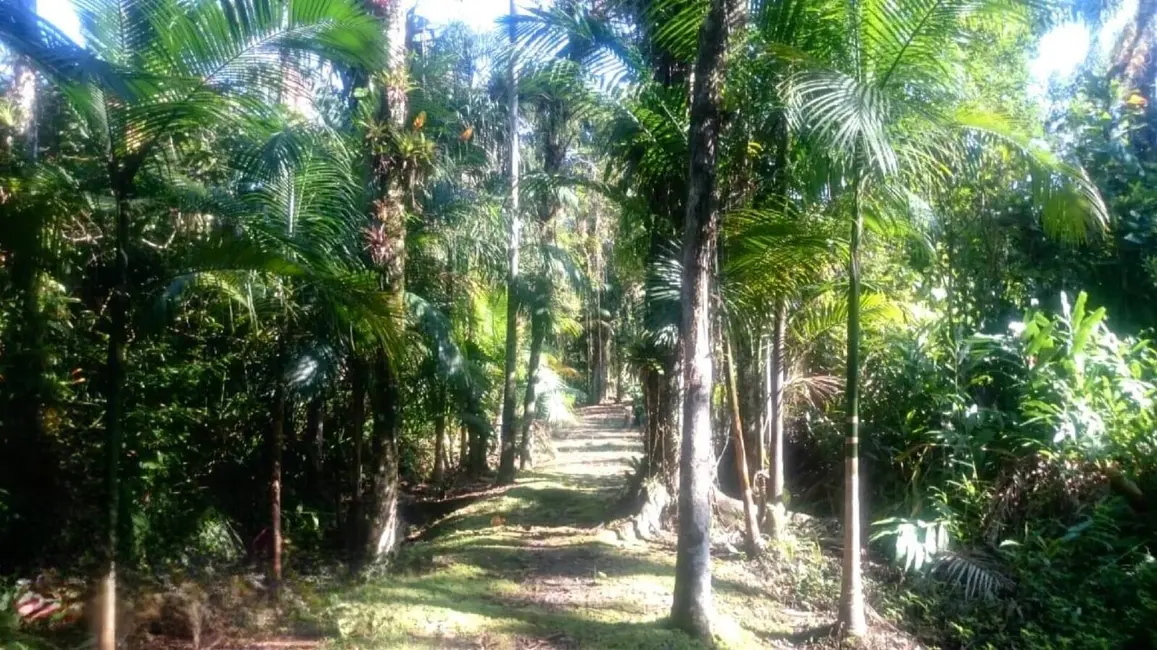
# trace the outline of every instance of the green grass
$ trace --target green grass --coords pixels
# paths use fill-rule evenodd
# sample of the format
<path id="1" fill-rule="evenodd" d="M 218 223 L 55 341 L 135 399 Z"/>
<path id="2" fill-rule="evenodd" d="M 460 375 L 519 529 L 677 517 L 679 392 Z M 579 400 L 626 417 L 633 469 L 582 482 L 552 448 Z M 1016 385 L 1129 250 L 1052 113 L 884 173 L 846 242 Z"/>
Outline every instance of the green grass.
<path id="1" fill-rule="evenodd" d="M 518 485 L 501 494 L 473 503 L 431 527 L 422 541 L 404 548 L 389 574 L 333 596 L 328 611 L 341 648 L 518 648 L 537 643 L 550 648 L 647 649 L 699 649 L 703 646 L 664 625 L 673 587 L 674 550 L 667 547 L 624 546 L 611 541 L 610 532 L 596 528 L 617 501 L 617 487 L 579 477 L 527 474 Z M 721 616 L 720 628 L 724 647 L 751 647 L 753 634 Z M 720 603 L 730 611 L 734 599 L 752 600 L 742 589 L 724 587 Z"/>
<path id="2" fill-rule="evenodd" d="M 475 501 L 426 528 L 418 542 L 404 546 L 387 575 L 330 593 L 326 615 L 340 648 L 484 648 L 491 650 L 523 648 L 587 648 L 603 650 L 696 650 L 705 647 L 665 625 L 674 586 L 674 542 L 624 543 L 599 525 L 623 514 L 615 511 L 626 477 L 597 463 L 583 464 L 580 455 L 558 472 L 523 472 L 516 486 Z M 787 617 L 767 589 L 769 575 L 754 564 L 732 559 L 714 561 L 717 646 L 724 648 L 760 647 L 789 634 L 800 619 Z M 583 453 L 603 453 L 602 447 L 586 445 Z M 785 583 L 776 590 L 791 590 Z"/>
<path id="3" fill-rule="evenodd" d="M 476 502 L 433 526 L 422 541 L 406 548 L 397 559 L 394 572 L 339 596 L 330 608 L 342 646 L 371 648 L 434 648 L 457 647 L 516 648 L 521 640 L 534 639 L 560 647 L 599 648 L 701 648 L 680 633 L 663 628 L 660 613 L 640 602 L 633 592 L 645 585 L 656 594 L 670 594 L 672 566 L 625 554 L 613 546 L 599 542 L 595 526 L 605 518 L 616 494 L 613 489 L 568 484 L 559 478 L 532 474 L 500 496 Z M 577 593 L 598 595 L 594 598 L 573 602 Z"/>

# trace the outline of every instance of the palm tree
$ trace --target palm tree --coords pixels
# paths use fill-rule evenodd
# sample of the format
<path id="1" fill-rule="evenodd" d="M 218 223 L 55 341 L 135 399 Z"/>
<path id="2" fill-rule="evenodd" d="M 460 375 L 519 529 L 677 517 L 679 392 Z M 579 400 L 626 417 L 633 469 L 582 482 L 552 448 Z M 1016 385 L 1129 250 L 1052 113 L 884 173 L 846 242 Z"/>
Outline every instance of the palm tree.
<path id="1" fill-rule="evenodd" d="M 498 472 L 498 481 L 501 485 L 514 482 L 516 443 L 515 439 L 516 393 L 516 370 L 518 338 L 518 312 L 517 287 L 519 280 L 519 255 L 521 224 L 519 197 L 520 187 L 519 183 L 520 165 L 518 122 L 519 97 L 515 46 L 517 39 L 514 18 L 517 14 L 515 2 L 510 0 L 511 19 L 508 30 L 511 48 L 508 64 L 508 148 L 510 195 L 508 208 L 510 217 L 508 252 L 506 335 L 501 427 L 500 434 L 500 464 Z"/>
<path id="2" fill-rule="evenodd" d="M 1105 207 L 1082 173 L 1060 163 L 1046 151 L 1032 146 L 992 115 L 962 112 L 955 107 L 968 103 L 958 75 L 945 74 L 947 56 L 964 56 L 964 46 L 978 21 L 1017 19 L 1017 6 L 997 0 L 927 0 L 899 3 L 872 0 L 841 5 L 822 15 L 832 33 L 843 33 L 841 38 L 813 42 L 808 52 L 783 42 L 775 46 L 776 55 L 795 70 L 784 88 L 791 106 L 811 135 L 826 146 L 824 155 L 842 170 L 842 179 L 832 190 L 849 215 L 850 229 L 848 262 L 845 499 L 845 548 L 839 621 L 846 633 L 856 636 L 866 633 L 860 559 L 862 543 L 858 461 L 861 316 L 861 252 L 865 207 L 894 212 L 905 192 L 934 186 L 944 171 L 958 165 L 972 147 L 1008 144 L 1024 152 L 1033 168 L 1038 197 L 1046 208 L 1057 207 L 1056 197 L 1064 196 L 1078 209 L 1045 210 L 1046 225 L 1064 219 L 1101 224 L 1106 220 Z"/>
<path id="3" fill-rule="evenodd" d="M 767 484 L 763 507 L 764 527 L 774 540 L 783 532 L 785 510 L 783 436 L 788 324 L 794 314 L 788 314 L 789 304 L 795 307 L 803 290 L 821 280 L 831 269 L 836 257 L 845 247 L 831 227 L 831 216 L 824 213 L 824 204 L 816 202 L 802 209 L 795 207 L 782 195 L 770 199 L 781 208 L 737 210 L 726 215 L 722 290 L 731 329 L 746 328 L 757 333 L 769 320 L 771 325 L 767 337 L 749 333 L 749 338 L 768 340 L 762 382 L 758 376 L 739 393 L 758 393 L 759 382 L 765 384 L 763 411 L 768 440 L 761 434 L 757 441 L 761 445 L 769 442 Z"/>
<path id="4" fill-rule="evenodd" d="M 431 386 L 431 391 L 416 391 L 418 399 L 406 405 L 410 412 L 424 413 L 425 408 L 435 409 L 434 429 L 443 413 L 447 432 L 456 418 L 460 425 L 463 468 L 475 475 L 485 472 L 487 451 L 491 436 L 488 398 L 492 384 L 499 387 L 504 341 L 493 341 L 485 312 L 502 297 L 508 268 L 508 227 L 503 223 L 508 190 L 506 183 L 508 167 L 504 163 L 509 112 L 493 88 L 501 86 L 502 72 L 489 79 L 490 88 L 476 84 L 477 59 L 496 44 L 477 37 L 463 27 L 451 27 L 424 41 L 410 56 L 413 86 L 408 98 L 413 123 L 423 123 L 420 135 L 434 150 L 423 182 L 413 192 L 415 218 L 408 223 L 407 264 L 408 322 L 422 335 L 425 351 L 415 379 Z M 421 401 L 428 394 L 435 399 Z"/>
<path id="5" fill-rule="evenodd" d="M 710 412 L 713 379 L 710 326 L 711 280 L 720 219 L 716 182 L 717 148 L 720 140 L 723 73 L 729 37 L 733 29 L 739 3 L 735 0 L 712 0 L 699 35 L 699 51 L 695 66 L 690 119 L 690 168 L 683 244 L 682 321 L 684 370 L 683 433 L 680 469 L 679 516 L 675 590 L 671 616 L 674 625 L 699 639 L 711 639 L 712 599 L 710 581 L 710 499 L 713 459 Z"/>
<path id="6" fill-rule="evenodd" d="M 609 170 L 619 179 L 616 191 L 627 199 L 619 201 L 622 209 L 619 247 L 639 249 L 643 262 L 643 295 L 639 334 L 631 346 L 631 362 L 641 376 L 644 406 L 645 479 L 657 478 L 670 498 L 678 493 L 683 384 L 680 337 L 680 298 L 681 266 L 678 240 L 683 226 L 682 197 L 686 195 L 688 87 L 691 59 L 695 56 L 696 21 L 678 31 L 691 35 L 687 47 L 674 47 L 664 35 L 685 16 L 701 17 L 696 1 L 672 0 L 648 6 L 633 4 L 625 19 L 638 26 L 633 45 L 616 46 L 638 83 L 638 90 L 626 98 L 603 138 L 608 147 Z M 637 243 L 630 242 L 625 235 L 637 231 Z"/>
<path id="7" fill-rule="evenodd" d="M 409 81 L 408 70 L 408 18 L 402 13 L 402 2 L 373 4 L 375 14 L 386 32 L 386 64 L 375 90 L 376 101 L 369 131 L 370 184 L 373 189 L 367 234 L 371 258 L 380 270 L 382 286 L 393 313 L 403 319 L 406 309 L 405 270 L 406 216 L 412 205 L 411 197 L 416 175 L 428 151 L 419 137 L 417 144 L 413 142 L 414 131 L 420 130 L 420 124 L 407 129 Z M 369 519 L 364 559 L 370 563 L 379 561 L 394 550 L 399 541 L 398 499 L 400 495 L 398 445 L 404 423 L 400 372 L 401 360 L 379 351 L 373 362 L 373 380 L 370 394 L 373 407 L 373 421 L 371 445 L 373 464 L 370 480 Z"/>
<path id="8" fill-rule="evenodd" d="M 463 28 L 451 28 L 438 35 L 413 55 L 411 74 L 416 84 L 410 96 L 411 114 L 425 117 L 423 135 L 435 145 L 434 159 L 425 183 L 415 197 L 421 218 L 410 223 L 407 281 L 412 323 L 424 336 L 427 354 L 420 366 L 419 380 L 431 386 L 429 401 L 410 410 L 434 409 L 435 445 L 434 474 L 444 476 L 453 466 L 451 447 L 438 430 L 449 434 L 456 419 L 468 435 L 467 448 L 484 447 L 491 434 L 484 403 L 490 379 L 469 359 L 469 336 L 474 316 L 471 306 L 477 295 L 493 291 L 505 269 L 506 242 L 500 221 L 502 199 L 490 191 L 489 183 L 504 173 L 492 161 L 490 148 L 505 134 L 503 109 L 474 86 L 473 75 L 478 38 Z"/>
<path id="9" fill-rule="evenodd" d="M 286 431 L 292 431 L 291 404 L 322 382 L 317 378 L 340 372 L 327 366 L 329 356 L 315 344 L 324 340 L 355 360 L 357 350 L 380 350 L 398 356 L 400 315 L 381 290 L 376 276 L 362 258 L 363 219 L 360 209 L 359 162 L 336 133 L 300 132 L 281 124 L 282 129 L 245 134 L 260 143 L 241 153 L 234 167 L 241 171 L 233 204 L 217 203 L 212 211 L 221 224 L 219 232 L 189 244 L 178 267 L 183 271 L 169 291 L 205 289 L 238 302 L 258 339 L 266 341 L 271 351 L 271 424 L 267 438 L 270 465 L 271 547 L 270 582 L 276 591 L 282 572 L 281 460 Z M 365 390 L 364 364 L 352 360 L 349 365 L 354 403 L 352 420 L 356 439 L 365 410 L 356 403 Z"/>
<path id="10" fill-rule="evenodd" d="M 129 317 L 131 226 L 137 175 L 152 159 L 163 139 L 207 125 L 252 120 L 266 112 L 274 86 L 284 80 L 277 72 L 284 51 L 307 51 L 329 60 L 374 65 L 377 39 L 370 17 L 353 0 L 304 0 L 270 4 L 253 0 L 179 2 L 175 0 L 135 0 L 86 3 L 80 12 L 86 47 L 79 47 L 17 0 L 5 0 L 1 5 L 0 36 L 9 47 L 25 56 L 58 87 L 92 130 L 95 146 L 104 152 L 107 189 L 113 205 L 114 283 L 109 303 L 105 425 L 107 454 L 108 510 L 99 647 L 104 650 L 115 648 L 116 558 L 121 464 L 123 455 L 124 369 Z M 237 15 L 250 16 L 249 20 L 235 21 Z"/>

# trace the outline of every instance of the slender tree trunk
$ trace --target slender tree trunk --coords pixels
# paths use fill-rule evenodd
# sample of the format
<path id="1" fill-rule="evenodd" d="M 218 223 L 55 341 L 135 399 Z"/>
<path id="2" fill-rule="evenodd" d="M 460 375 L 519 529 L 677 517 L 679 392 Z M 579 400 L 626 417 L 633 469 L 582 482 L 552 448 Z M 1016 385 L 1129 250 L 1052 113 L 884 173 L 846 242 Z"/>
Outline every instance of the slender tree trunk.
<path id="1" fill-rule="evenodd" d="M 682 400 L 683 392 L 681 350 L 675 350 L 666 360 L 663 374 L 659 381 L 658 409 L 659 417 L 656 425 L 660 443 L 663 462 L 663 477 L 672 494 L 677 494 L 680 483 L 680 469 L 682 442 Z"/>
<path id="2" fill-rule="evenodd" d="M 441 483 L 444 479 L 446 467 L 444 453 L 447 424 L 446 405 L 446 389 L 443 382 L 438 389 L 439 394 L 437 412 L 435 416 L 435 444 L 432 483 Z"/>
<path id="3" fill-rule="evenodd" d="M 533 451 L 532 426 L 536 417 L 537 391 L 542 352 L 549 331 L 554 298 L 554 279 L 551 274 L 551 250 L 555 244 L 554 222 L 559 208 L 556 192 L 551 187 L 542 192 L 538 208 L 537 222 L 540 242 L 540 281 L 531 316 L 531 343 L 527 375 L 527 385 L 523 408 L 523 419 L 521 423 L 520 469 L 525 469 L 533 463 L 532 456 Z M 544 119 L 542 139 L 543 143 L 543 174 L 550 184 L 562 170 L 566 147 L 562 133 L 568 120 L 567 110 L 561 99 L 551 97 L 546 100 L 543 110 Z"/>
<path id="4" fill-rule="evenodd" d="M 271 558 L 268 577 L 272 594 L 275 599 L 279 596 L 283 576 L 282 557 L 283 550 L 282 527 L 282 471 L 286 409 L 287 405 L 284 376 L 284 350 L 279 350 L 276 363 L 274 390 L 268 448 L 270 463 L 270 520 Z"/>
<path id="5" fill-rule="evenodd" d="M 309 466 L 309 474 L 308 489 L 309 497 L 321 501 L 322 493 L 325 487 L 324 466 L 324 457 L 325 403 L 324 396 L 319 393 L 311 398 L 307 406 L 305 429 L 303 438 L 308 456 Z"/>
<path id="6" fill-rule="evenodd" d="M 381 351 L 375 361 L 371 394 L 373 417 L 371 452 L 374 464 L 371 481 L 369 526 L 365 549 L 365 566 L 382 560 L 396 548 L 400 523 L 398 518 L 399 474 L 397 444 L 403 428 L 402 413 L 402 390 L 396 365 Z M 400 209 L 387 216 L 386 229 L 392 234 L 388 236 L 397 248 L 393 253 L 398 263 L 387 265 L 384 273 L 384 284 L 393 309 L 400 315 L 404 313 L 404 293 L 402 257 L 404 253 L 404 225 L 403 216 Z"/>
<path id="7" fill-rule="evenodd" d="M 519 169 L 518 96 L 515 58 L 512 52 L 508 72 L 509 92 L 508 105 L 509 171 L 511 194 L 509 202 L 510 212 L 510 226 L 508 252 L 507 303 L 502 416 L 500 434 L 500 461 L 497 480 L 500 485 L 513 483 L 515 476 L 516 367 L 518 352 L 518 304 L 517 287 L 519 272 L 519 254 L 521 227 L 519 209 Z M 516 27 L 511 21 L 509 29 L 509 38 L 513 49 L 516 39 Z M 515 1 L 510 0 L 510 13 L 512 17 L 516 14 Z"/>
<path id="8" fill-rule="evenodd" d="M 744 432 L 739 400 L 733 351 L 730 341 L 725 341 L 726 365 L 729 401 L 732 414 L 731 426 L 735 450 L 735 460 L 737 473 L 740 484 L 745 520 L 745 550 L 749 557 L 754 558 L 760 554 L 762 545 L 756 515 L 756 510 L 748 470 L 744 436 Z"/>
<path id="9" fill-rule="evenodd" d="M 672 496 L 678 494 L 682 409 L 681 394 L 682 382 L 681 343 L 670 349 L 659 346 L 654 347 L 657 367 L 649 370 L 651 397 L 646 397 L 652 411 L 648 413 L 648 427 L 655 446 L 657 462 L 651 467 L 652 474 L 660 477 Z M 650 242 L 648 252 L 648 265 L 654 265 L 662 259 L 662 237 L 660 233 L 660 222 L 657 217 L 651 224 Z M 662 326 L 662 312 L 656 308 L 657 301 L 649 294 L 645 299 L 647 312 L 643 320 L 652 326 Z M 654 209 L 662 207 L 657 200 Z"/>
<path id="10" fill-rule="evenodd" d="M 679 479 L 680 443 L 682 431 L 682 345 L 678 342 L 672 347 L 655 346 L 654 354 L 657 367 L 651 371 L 658 375 L 654 382 L 653 411 L 648 417 L 661 461 L 652 471 L 661 477 L 672 497 L 678 494 Z M 648 270 L 654 270 L 665 258 L 663 247 L 667 233 L 681 232 L 684 213 L 680 209 L 686 197 L 686 190 L 682 188 L 683 178 L 668 175 L 647 197 L 652 218 L 648 228 L 650 234 L 646 261 Z M 662 87 L 686 92 L 689 68 L 662 49 L 652 53 L 652 79 Z M 648 294 L 645 299 L 646 309 L 644 320 L 648 327 L 660 327 L 667 325 L 654 297 Z M 653 40 L 653 35 L 643 33 L 644 43 Z M 637 10 L 645 10 L 645 3 L 636 3 Z M 678 319 L 673 325 L 676 329 L 682 325 Z M 676 340 L 682 341 L 681 332 Z"/>
<path id="11" fill-rule="evenodd" d="M 710 326 L 711 278 L 719 227 L 716 175 L 717 150 L 720 132 L 723 72 L 729 29 L 738 4 L 737 0 L 712 0 L 699 36 L 699 51 L 695 67 L 690 120 L 688 195 L 684 227 L 682 283 L 683 403 L 683 437 L 678 505 L 679 522 L 674 595 L 671 617 L 674 626 L 701 640 L 710 641 L 713 611 L 710 559 L 710 497 L 714 467 L 710 415 L 713 376 Z"/>
<path id="12" fill-rule="evenodd" d="M 349 547 L 352 557 L 357 558 L 360 553 L 360 547 L 365 536 L 364 479 L 363 455 L 364 449 L 364 432 L 366 420 L 366 394 L 368 389 L 369 371 L 366 363 L 362 359 L 351 356 L 349 368 L 351 389 L 348 427 L 354 450 L 352 496 L 348 529 Z"/>
<path id="13" fill-rule="evenodd" d="M 761 352 L 754 356 L 751 365 L 751 374 L 749 378 L 751 388 L 750 393 L 751 411 L 754 417 L 753 432 L 753 440 L 757 448 L 755 456 L 757 465 L 753 472 L 763 471 L 768 468 L 768 420 L 771 414 L 765 407 L 768 401 L 762 376 L 770 350 L 765 336 L 761 333 L 755 337 L 755 348 Z"/>
<path id="14" fill-rule="evenodd" d="M 546 315 L 538 312 L 546 306 L 539 305 L 532 317 L 532 336 L 528 369 L 527 384 L 523 408 L 523 419 L 521 423 L 520 468 L 524 470 L 533 463 L 532 454 L 533 450 L 532 431 L 532 425 L 536 415 L 537 405 L 537 397 L 538 371 L 541 360 L 541 353 L 548 325 Z"/>
<path id="15" fill-rule="evenodd" d="M 766 522 L 768 535 L 774 540 L 779 539 L 785 530 L 786 516 L 784 497 L 785 474 L 784 451 L 784 413 L 783 386 L 785 377 L 784 358 L 786 339 L 786 301 L 781 297 L 776 299 L 772 338 L 768 361 L 768 407 L 770 435 L 771 442 L 770 475 L 768 490 L 769 513 Z"/>
<path id="16" fill-rule="evenodd" d="M 741 431 L 746 452 L 747 481 L 752 481 L 756 473 L 766 466 L 759 424 L 761 401 L 760 396 L 761 374 L 759 370 L 758 335 L 747 327 L 739 326 L 732 329 L 724 343 L 727 347 L 730 371 L 734 376 L 737 388 L 738 411 L 742 425 Z"/>
<path id="17" fill-rule="evenodd" d="M 101 621 L 98 643 L 99 650 L 115 650 L 117 643 L 116 621 L 117 617 L 116 599 L 117 587 L 116 573 L 121 490 L 120 469 L 123 446 L 123 423 L 125 392 L 125 350 L 128 332 L 129 289 L 128 285 L 129 191 L 130 181 L 117 172 L 115 159 L 110 165 L 110 176 L 114 179 L 116 207 L 115 226 L 115 282 L 109 305 L 110 326 L 106 365 L 106 410 L 105 414 L 107 491 L 107 518 L 106 543 L 101 590 Z"/>
<path id="18" fill-rule="evenodd" d="M 621 361 L 621 355 L 617 353 L 620 350 L 616 350 L 611 353 L 612 369 L 612 374 L 615 390 L 614 400 L 616 404 L 622 403 L 624 395 L 623 392 L 624 385 L 623 372 L 623 365 Z"/>
<path id="19" fill-rule="evenodd" d="M 459 426 L 459 466 L 463 469 L 469 469 L 469 439 L 467 427 L 463 424 Z"/>
<path id="20" fill-rule="evenodd" d="M 603 297 L 605 281 L 605 273 L 603 253 L 603 243 L 600 237 L 600 213 L 596 210 L 594 214 L 594 221 L 592 230 L 594 245 L 594 267 L 592 275 L 594 279 L 594 292 L 595 302 L 592 322 L 594 335 L 591 403 L 598 404 L 605 402 L 607 389 L 607 338 L 603 315 Z"/>
<path id="21" fill-rule="evenodd" d="M 597 404 L 603 403 L 607 400 L 608 382 L 608 363 L 609 353 L 608 346 L 609 342 L 604 321 L 602 316 L 601 299 L 601 289 L 598 297 L 600 305 L 596 311 L 595 327 L 597 332 L 595 354 L 596 361 L 594 375 L 594 393 L 593 402 Z"/>
<path id="22" fill-rule="evenodd" d="M 772 415 L 772 388 L 771 384 L 772 366 L 772 334 L 760 334 L 759 345 L 764 351 L 759 361 L 759 375 L 760 388 L 758 399 L 760 403 L 758 440 L 762 470 L 767 470 L 769 480 L 771 470 L 769 457 L 770 451 L 770 434 Z M 765 533 L 772 526 L 768 520 L 768 506 L 771 499 L 771 490 L 770 485 L 765 478 L 765 483 L 759 506 L 758 520 L 763 524 Z"/>
<path id="23" fill-rule="evenodd" d="M 443 479 L 445 478 L 445 474 L 450 472 L 454 465 L 454 444 L 455 442 L 454 435 L 451 431 L 453 428 L 453 418 L 448 414 L 446 418 L 446 430 L 443 437 L 442 453 Z"/>
<path id="24" fill-rule="evenodd" d="M 860 305 L 860 247 L 863 224 L 861 186 L 862 181 L 857 174 L 853 191 L 853 213 L 849 265 L 848 322 L 846 402 L 847 422 L 845 448 L 845 480 L 844 547 L 839 615 L 839 622 L 845 633 L 851 636 L 863 636 L 867 631 L 861 568 L 861 523 L 858 456 L 859 450 L 859 389 Z"/>
<path id="25" fill-rule="evenodd" d="M 659 372 L 653 368 L 647 368 L 642 372 L 641 381 L 643 388 L 643 393 L 645 420 L 643 424 L 647 468 L 648 476 L 662 476 L 664 465 L 663 446 L 659 426 L 660 419 L 659 408 L 661 385 Z"/>

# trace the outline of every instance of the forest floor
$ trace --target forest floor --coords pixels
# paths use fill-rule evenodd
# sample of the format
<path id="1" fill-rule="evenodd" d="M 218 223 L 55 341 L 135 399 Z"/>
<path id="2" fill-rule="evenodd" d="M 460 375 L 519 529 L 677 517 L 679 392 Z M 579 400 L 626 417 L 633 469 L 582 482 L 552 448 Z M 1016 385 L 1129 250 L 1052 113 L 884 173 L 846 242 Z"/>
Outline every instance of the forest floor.
<path id="1" fill-rule="evenodd" d="M 598 406 L 581 409 L 576 423 L 555 432 L 553 460 L 521 474 L 516 485 L 484 497 L 433 524 L 402 550 L 394 571 L 341 594 L 326 609 L 340 648 L 448 648 L 497 650 L 701 648 L 686 636 L 664 627 L 674 584 L 675 540 L 671 535 L 648 541 L 622 541 L 607 524 L 622 500 L 632 461 L 642 448 L 625 406 Z M 713 575 L 719 645 L 729 648 L 831 647 L 830 629 L 838 586 L 838 560 L 818 540 L 799 537 L 754 563 L 734 551 L 735 537 L 717 529 Z M 880 617 L 873 615 L 878 637 L 869 646 L 901 649 L 919 647 Z"/>
<path id="2" fill-rule="evenodd" d="M 501 650 L 691 650 L 705 647 L 665 625 L 674 589 L 675 535 L 668 531 L 646 541 L 622 534 L 630 475 L 642 447 L 627 406 L 607 405 L 581 408 L 574 423 L 558 428 L 534 471 L 521 472 L 515 485 L 498 489 L 488 484 L 462 485 L 454 496 L 409 504 L 426 518 L 440 515 L 414 531 L 386 572 L 355 581 L 339 567 L 292 571 L 275 606 L 250 574 L 221 573 L 213 582 L 169 575 L 166 588 L 139 589 L 125 609 L 126 648 L 146 650 L 352 650 L 421 649 Z M 733 500 L 717 510 L 712 542 L 716 645 L 721 648 L 833 648 L 839 645 L 831 633 L 839 591 L 839 529 L 836 522 L 793 513 L 788 537 L 754 561 L 739 553 L 741 520 Z M 871 650 L 908 650 L 922 647 L 895 625 L 912 602 L 894 570 L 870 561 L 866 563 L 872 633 L 859 647 Z M 28 648 L 79 647 L 70 642 Z M 935 628 L 919 632 L 935 639 Z"/>

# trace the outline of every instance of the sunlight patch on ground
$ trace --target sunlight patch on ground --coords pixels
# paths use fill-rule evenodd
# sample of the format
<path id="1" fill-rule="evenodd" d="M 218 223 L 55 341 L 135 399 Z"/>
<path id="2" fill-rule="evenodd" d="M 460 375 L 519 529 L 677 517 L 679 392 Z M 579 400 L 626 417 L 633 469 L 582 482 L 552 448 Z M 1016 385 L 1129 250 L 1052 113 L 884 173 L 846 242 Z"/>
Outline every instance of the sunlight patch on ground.
<path id="1" fill-rule="evenodd" d="M 331 607 L 342 648 L 399 648 L 576 649 L 699 649 L 703 646 L 664 626 L 674 585 L 674 539 L 659 540 L 656 544 L 622 543 L 598 525 L 608 520 L 621 495 L 629 459 L 639 453 L 638 433 L 628 428 L 620 407 L 603 407 L 555 438 L 559 463 L 520 475 L 519 483 L 500 494 L 472 503 L 431 526 L 417 543 L 406 546 L 396 561 L 394 573 L 340 595 Z M 767 647 L 759 636 L 791 632 L 765 592 L 753 586 L 758 582 L 741 561 L 717 560 L 718 639 L 724 648 Z"/>

